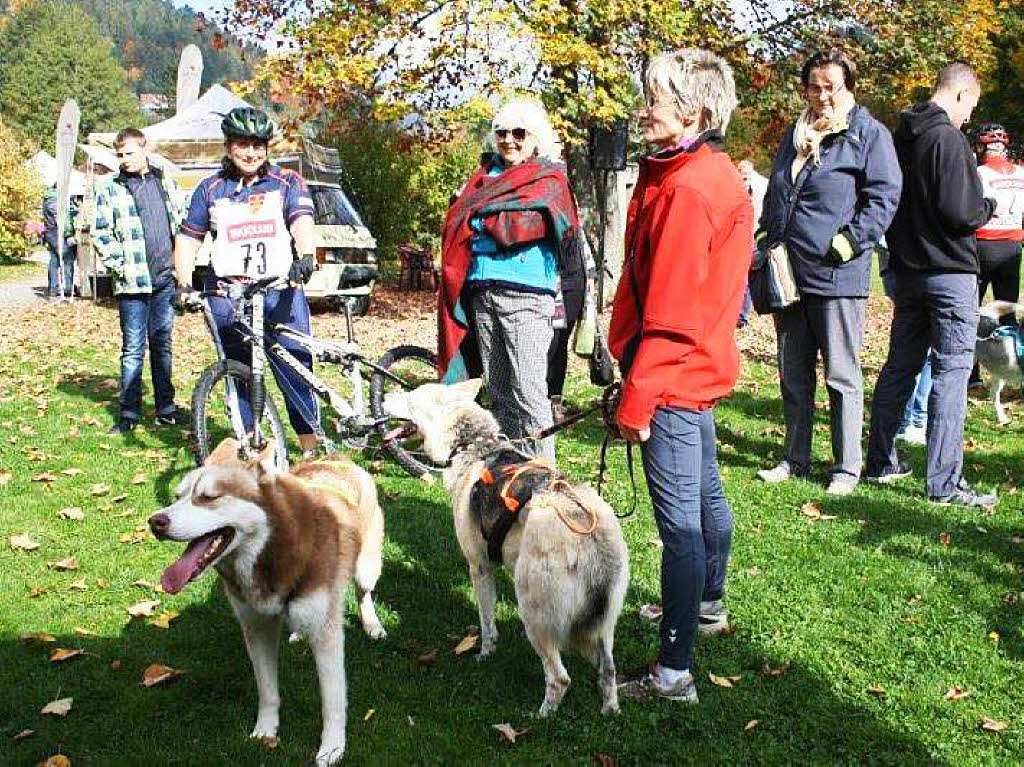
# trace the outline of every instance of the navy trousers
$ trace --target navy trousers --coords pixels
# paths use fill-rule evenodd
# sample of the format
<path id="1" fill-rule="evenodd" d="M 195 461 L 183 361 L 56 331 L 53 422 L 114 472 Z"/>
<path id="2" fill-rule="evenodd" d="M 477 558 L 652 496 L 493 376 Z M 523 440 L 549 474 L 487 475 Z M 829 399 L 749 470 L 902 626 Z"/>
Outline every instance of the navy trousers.
<path id="1" fill-rule="evenodd" d="M 308 303 L 302 288 L 286 288 L 267 292 L 264 306 L 264 320 L 267 342 L 266 347 L 277 341 L 308 369 L 312 370 L 312 355 L 305 347 L 269 332 L 269 328 L 276 324 L 285 325 L 306 334 L 310 334 L 310 316 Z M 310 434 L 314 432 L 314 424 L 319 422 L 319 404 L 309 385 L 296 373 L 282 362 L 267 347 L 267 359 L 281 390 L 286 394 L 285 402 L 290 422 L 297 434 Z M 228 298 L 212 297 L 209 300 L 226 357 L 251 366 L 251 348 L 234 326 L 232 303 Z M 247 428 L 252 428 L 252 414 L 248 386 L 239 386 L 239 405 L 243 422 Z"/>
<path id="2" fill-rule="evenodd" d="M 643 462 L 655 516 L 663 545 L 661 581 L 663 612 L 661 627 L 660 665 L 674 669 L 692 669 L 700 603 L 723 598 L 732 534 L 732 512 L 724 494 L 716 461 L 715 428 L 713 410 L 696 411 L 672 408 L 658 408 L 652 421 L 650 439 L 642 444 Z"/>
<path id="3" fill-rule="evenodd" d="M 905 408 L 928 353 L 932 349 L 932 387 L 928 402 L 927 437 L 927 493 L 933 497 L 947 496 L 955 490 L 961 478 L 963 463 L 963 430 L 967 401 L 967 383 L 973 361 L 978 319 L 978 283 L 976 275 L 964 273 L 932 273 L 900 271 L 894 273 L 894 310 L 887 361 L 879 375 L 873 398 L 866 468 L 867 475 L 878 476 L 888 466 L 897 466 L 895 439 Z"/>

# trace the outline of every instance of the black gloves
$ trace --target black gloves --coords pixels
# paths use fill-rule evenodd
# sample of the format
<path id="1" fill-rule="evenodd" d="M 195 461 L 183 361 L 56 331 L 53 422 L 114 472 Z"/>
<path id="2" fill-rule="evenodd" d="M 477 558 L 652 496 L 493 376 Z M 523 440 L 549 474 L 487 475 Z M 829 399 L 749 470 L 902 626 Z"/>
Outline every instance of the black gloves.
<path id="1" fill-rule="evenodd" d="M 287 276 L 290 282 L 300 284 L 304 284 L 308 282 L 316 267 L 315 256 L 311 254 L 307 254 L 292 263 Z"/>
<path id="2" fill-rule="evenodd" d="M 201 306 L 201 302 L 196 292 L 189 286 L 184 286 L 180 285 L 175 288 L 175 293 L 171 300 L 171 306 L 178 314 L 197 309 Z"/>

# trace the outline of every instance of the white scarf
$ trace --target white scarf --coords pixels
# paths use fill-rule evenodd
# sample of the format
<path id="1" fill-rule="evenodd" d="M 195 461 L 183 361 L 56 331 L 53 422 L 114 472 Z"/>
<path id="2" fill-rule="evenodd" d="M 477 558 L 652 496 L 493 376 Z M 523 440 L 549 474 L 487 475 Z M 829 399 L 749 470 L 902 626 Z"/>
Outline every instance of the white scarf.
<path id="1" fill-rule="evenodd" d="M 830 115 L 815 118 L 810 109 L 806 109 L 796 122 L 793 133 L 793 143 L 796 153 L 791 172 L 794 181 L 809 158 L 813 159 L 814 165 L 820 165 L 820 148 L 822 140 L 832 134 L 838 133 L 848 128 L 848 120 L 849 110 L 843 114 L 834 113 Z"/>

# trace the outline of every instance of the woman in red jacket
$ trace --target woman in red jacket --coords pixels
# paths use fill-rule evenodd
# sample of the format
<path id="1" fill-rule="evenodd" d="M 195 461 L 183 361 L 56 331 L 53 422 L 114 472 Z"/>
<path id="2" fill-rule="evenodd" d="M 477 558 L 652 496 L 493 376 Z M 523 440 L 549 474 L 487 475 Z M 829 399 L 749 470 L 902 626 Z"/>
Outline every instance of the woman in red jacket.
<path id="1" fill-rule="evenodd" d="M 639 180 L 627 213 L 626 262 L 614 302 L 610 336 L 611 351 L 620 362 L 624 379 L 617 423 L 627 440 L 642 443 L 643 461 L 655 515 L 663 544 L 661 653 L 647 674 L 625 684 L 622 693 L 696 702 L 698 697 L 691 672 L 696 632 L 717 633 L 728 627 L 723 600 L 733 518 L 717 470 L 713 405 L 731 392 L 739 374 L 739 355 L 733 335 L 743 298 L 753 241 L 753 208 L 739 173 L 721 147 L 722 136 L 737 102 L 732 70 L 723 59 L 705 50 L 685 49 L 655 57 L 645 75 L 646 104 L 639 116 L 645 139 L 656 151 L 641 160 Z"/>

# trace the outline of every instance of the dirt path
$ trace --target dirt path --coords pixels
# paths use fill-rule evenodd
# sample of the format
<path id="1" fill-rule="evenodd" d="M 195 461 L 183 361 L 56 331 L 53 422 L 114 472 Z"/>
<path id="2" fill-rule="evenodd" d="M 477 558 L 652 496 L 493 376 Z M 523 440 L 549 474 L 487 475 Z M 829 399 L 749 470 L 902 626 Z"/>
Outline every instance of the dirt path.
<path id="1" fill-rule="evenodd" d="M 42 269 L 26 274 L 11 275 L 12 279 L 8 280 L 0 280 L 0 309 L 15 309 L 45 302 L 46 276 L 45 266 L 48 262 L 49 256 L 46 251 L 38 251 L 26 260 L 42 265 Z"/>

